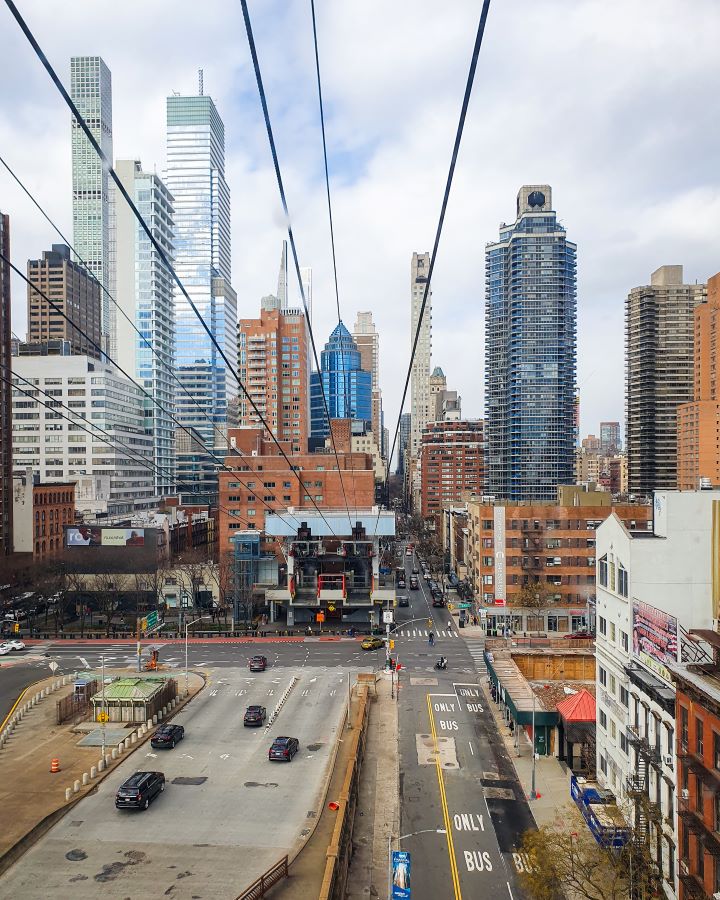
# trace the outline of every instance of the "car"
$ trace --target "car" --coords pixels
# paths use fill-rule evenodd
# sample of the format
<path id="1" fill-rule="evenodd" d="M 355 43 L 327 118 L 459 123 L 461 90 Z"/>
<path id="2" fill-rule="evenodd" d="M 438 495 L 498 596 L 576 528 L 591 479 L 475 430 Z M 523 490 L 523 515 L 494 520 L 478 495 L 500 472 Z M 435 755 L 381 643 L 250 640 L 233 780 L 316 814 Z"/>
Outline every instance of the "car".
<path id="1" fill-rule="evenodd" d="M 251 705 L 246 708 L 243 722 L 244 726 L 261 726 L 265 720 L 267 715 L 265 707 L 257 705 Z"/>
<path id="2" fill-rule="evenodd" d="M 26 649 L 26 645 L 22 640 L 18 639 L 10 639 L 5 642 L 9 647 L 11 651 L 21 651 Z"/>
<path id="3" fill-rule="evenodd" d="M 412 569 L 412 574 L 415 575 L 419 575 L 419 568 L 416 566 L 415 565 Z"/>
<path id="4" fill-rule="evenodd" d="M 446 605 L 442 595 L 433 595 L 432 606 L 435 607 L 442 608 Z"/>
<path id="5" fill-rule="evenodd" d="M 267 664 L 267 658 L 261 655 L 257 655 L 252 657 L 249 661 L 249 668 L 251 672 L 261 672 L 266 670 Z"/>
<path id="6" fill-rule="evenodd" d="M 275 738 L 269 750 L 268 757 L 270 761 L 286 761 L 290 762 L 299 749 L 299 742 L 297 738 L 283 736 Z"/>
<path id="7" fill-rule="evenodd" d="M 368 637 L 362 641 L 361 645 L 361 649 L 366 650 L 376 650 L 382 648 L 384 645 L 384 641 L 378 637 Z"/>
<path id="8" fill-rule="evenodd" d="M 177 743 L 184 738 L 184 727 L 179 725 L 171 724 L 167 724 L 159 727 L 154 734 L 151 740 L 151 746 L 156 749 L 174 749 Z"/>
<path id="9" fill-rule="evenodd" d="M 417 576 L 411 576 L 410 581 L 410 589 L 413 590 L 418 590 L 419 588 L 419 582 Z"/>
<path id="10" fill-rule="evenodd" d="M 408 547 L 405 552 L 406 556 L 412 556 L 413 552 L 413 550 L 412 549 Z"/>
<path id="11" fill-rule="evenodd" d="M 117 789 L 115 803 L 116 808 L 134 808 L 146 810 L 151 802 L 157 795 L 165 790 L 165 773 L 154 771 L 137 771 Z"/>
<path id="12" fill-rule="evenodd" d="M 409 607 L 410 603 L 409 602 L 409 597 L 405 595 L 397 595 L 397 603 L 399 607 Z"/>
<path id="13" fill-rule="evenodd" d="M 0 655 L 5 655 L 11 652 L 11 649 L 9 645 L 5 643 L 0 643 Z"/>

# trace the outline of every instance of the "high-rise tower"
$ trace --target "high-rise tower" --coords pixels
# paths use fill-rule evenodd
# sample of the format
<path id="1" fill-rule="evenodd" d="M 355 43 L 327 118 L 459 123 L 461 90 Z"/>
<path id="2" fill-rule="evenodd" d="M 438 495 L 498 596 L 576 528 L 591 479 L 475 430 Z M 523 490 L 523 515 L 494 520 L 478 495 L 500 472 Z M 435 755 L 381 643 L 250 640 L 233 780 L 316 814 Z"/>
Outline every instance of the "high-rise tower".
<path id="1" fill-rule="evenodd" d="M 343 323 L 338 323 L 320 355 L 321 372 L 311 373 L 311 433 L 313 437 L 326 437 L 330 432 L 323 400 L 324 393 L 331 419 L 347 419 L 371 421 L 372 411 L 372 373 L 361 368 L 361 356 L 356 344 Z"/>
<path id="2" fill-rule="evenodd" d="M 518 192 L 516 222 L 501 226 L 499 240 L 486 247 L 486 356 L 485 365 L 488 492 L 499 498 L 517 501 L 555 499 L 557 485 L 572 483 L 575 439 L 574 411 L 576 375 L 576 245 L 567 240 L 566 229 L 557 222 L 549 185 L 525 185 Z"/>
<path id="3" fill-rule="evenodd" d="M 632 289 L 626 299 L 626 451 L 628 459 L 628 490 L 634 495 L 650 495 L 654 490 L 673 489 L 677 488 L 677 407 L 694 399 L 694 363 L 693 342 L 695 323 L 694 313 L 696 306 L 706 301 L 707 289 L 705 284 L 683 284 L 683 266 L 668 265 L 661 267 L 651 275 L 650 284 Z"/>
<path id="4" fill-rule="evenodd" d="M 175 230 L 175 268 L 195 306 L 214 336 L 233 370 L 237 367 L 237 297 L 231 285 L 230 193 L 225 178 L 225 135 L 223 122 L 211 97 L 203 94 L 201 85 L 198 96 L 172 96 L 167 98 L 167 167 L 164 181 L 173 198 Z M 237 393 L 237 383 L 228 365 L 210 339 L 182 292 L 175 287 L 176 352 L 178 377 L 195 400 L 177 390 L 177 416 L 183 424 L 194 429 L 209 448 L 223 443 L 220 436 L 228 427 L 228 403 Z M 186 464 L 178 456 L 178 477 L 182 476 Z"/>
<path id="5" fill-rule="evenodd" d="M 78 256 L 108 292 L 112 284 L 112 260 L 110 226 L 111 211 L 110 179 L 107 171 L 74 116 L 71 125 L 73 212 L 73 243 Z M 112 86 L 110 70 L 100 56 L 79 56 L 71 58 L 70 92 L 73 101 L 108 160 L 113 163 L 112 114 Z M 109 346 L 112 341 L 112 326 L 114 322 L 107 293 L 102 292 L 101 327 Z"/>
<path id="6" fill-rule="evenodd" d="M 411 418 L 410 455 L 414 460 L 418 457 L 423 429 L 431 419 L 430 388 L 431 347 L 432 339 L 432 291 L 428 289 L 428 295 L 411 372 Z M 411 265 L 411 314 L 410 349 L 412 350 L 420 316 L 425 288 L 428 280 L 430 261 L 430 253 L 413 253 Z"/>
<path id="7" fill-rule="evenodd" d="M 12 472 L 12 387 L 10 383 L 12 379 L 11 364 L 11 272 L 9 264 L 4 259 L 0 259 L 0 462 L 0 557 L 13 553 L 13 539 L 12 524 L 13 508 L 12 489 L 13 485 Z M 10 258 L 9 217 L 0 211 L 0 249 L 6 259 Z"/>
<path id="8" fill-rule="evenodd" d="M 383 440 L 382 431 L 382 398 L 379 380 L 379 336 L 372 318 L 372 312 L 358 312 L 352 335 L 361 356 L 361 368 L 372 373 L 372 431 L 378 447 L 382 447 Z"/>

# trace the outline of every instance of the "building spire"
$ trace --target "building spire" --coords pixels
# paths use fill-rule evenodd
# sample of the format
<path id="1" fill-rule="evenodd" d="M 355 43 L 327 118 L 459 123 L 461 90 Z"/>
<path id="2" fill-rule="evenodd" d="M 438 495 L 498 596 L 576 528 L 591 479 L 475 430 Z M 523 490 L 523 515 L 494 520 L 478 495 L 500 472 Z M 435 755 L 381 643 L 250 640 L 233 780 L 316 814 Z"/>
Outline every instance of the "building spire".
<path id="1" fill-rule="evenodd" d="M 288 268 L 287 241 L 283 240 L 279 272 L 277 295 L 279 302 L 280 309 L 288 309 Z"/>
<path id="2" fill-rule="evenodd" d="M 198 84 L 199 96 L 203 96 L 204 92 L 204 71 L 201 67 L 198 70 Z"/>

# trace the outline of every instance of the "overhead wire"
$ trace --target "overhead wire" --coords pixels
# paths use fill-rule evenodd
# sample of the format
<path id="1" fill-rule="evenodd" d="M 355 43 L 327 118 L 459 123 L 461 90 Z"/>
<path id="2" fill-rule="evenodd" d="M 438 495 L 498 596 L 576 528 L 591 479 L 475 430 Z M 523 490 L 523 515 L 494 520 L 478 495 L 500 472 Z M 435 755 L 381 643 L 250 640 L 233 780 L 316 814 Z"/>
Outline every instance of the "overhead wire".
<path id="1" fill-rule="evenodd" d="M 237 371 L 218 342 L 153 233 L 125 188 L 104 152 L 40 46 L 32 31 L 23 18 L 13 0 L 4 1 L 54 84 L 101 161 L 104 169 L 111 178 L 150 241 L 207 335 L 255 413 L 277 447 L 279 452 L 298 481 L 303 492 L 305 487 L 296 467 L 292 463 L 239 376 Z M 330 523 L 311 495 L 306 495 L 334 536 L 338 536 Z M 298 277 L 301 282 L 299 268 L 293 239 L 292 243 Z M 307 317 L 307 306 L 301 284 L 301 292 Z"/>
<path id="2" fill-rule="evenodd" d="M 83 336 L 102 358 L 103 357 L 138 388 L 150 401 L 167 415 L 183 431 L 192 439 L 192 432 L 184 425 L 109 355 L 88 335 L 86 331 L 74 322 L 59 305 L 54 302 L 45 292 L 31 282 L 23 272 L 0 250 L 0 259 L 4 260 L 12 270 L 24 280 L 28 286 L 43 298 L 55 312 L 59 314 L 77 331 Z M 253 491 L 237 475 L 237 470 L 229 467 L 223 462 L 215 461 L 215 465 L 229 473 L 243 486 L 249 491 Z M 263 504 L 271 511 L 277 513 L 266 501 L 262 500 Z M 289 514 L 297 522 L 295 515 Z"/>
<path id="3" fill-rule="evenodd" d="M 448 173 L 427 276 L 420 311 L 414 337 L 411 355 L 406 377 L 391 450 L 388 456 L 386 470 L 386 489 L 389 497 L 389 482 L 391 461 L 394 453 L 400 428 L 400 422 L 406 398 L 416 351 L 430 287 L 451 189 L 473 85 L 480 51 L 482 44 L 490 4 L 490 0 L 483 0 L 473 51 L 470 64 Z M 377 530 L 380 513 L 378 512 L 375 529 Z"/>
<path id="4" fill-rule="evenodd" d="M 320 367 L 310 315 L 301 275 L 297 250 L 291 223 L 281 171 L 271 124 L 265 91 L 263 84 L 256 47 L 251 24 L 247 0 L 241 0 L 244 22 L 267 133 L 279 192 L 287 226 L 288 237 L 292 253 L 316 368 L 318 372 L 325 414 L 328 424 L 329 433 L 335 457 L 347 513 L 350 532 L 353 526 L 335 439 L 331 427 L 331 420 L 328 403 L 322 380 Z"/>

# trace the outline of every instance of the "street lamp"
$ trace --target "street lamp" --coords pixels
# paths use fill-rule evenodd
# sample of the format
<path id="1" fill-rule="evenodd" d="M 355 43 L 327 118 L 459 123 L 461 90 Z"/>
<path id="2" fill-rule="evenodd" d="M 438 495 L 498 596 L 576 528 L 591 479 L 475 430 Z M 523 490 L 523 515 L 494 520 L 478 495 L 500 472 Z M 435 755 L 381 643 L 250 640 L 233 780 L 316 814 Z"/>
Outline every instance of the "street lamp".
<path id="1" fill-rule="evenodd" d="M 189 691 L 188 659 L 188 631 L 190 626 L 210 617 L 205 616 L 201 616 L 185 624 L 185 696 L 188 696 Z"/>
<path id="2" fill-rule="evenodd" d="M 423 834 L 431 833 L 438 834 L 448 834 L 445 828 L 437 828 L 433 829 L 425 829 L 396 837 L 396 843 L 399 849 L 400 844 L 403 840 Z M 392 846 L 393 836 L 391 832 L 388 837 L 388 864 L 389 868 L 388 885 L 388 899 L 392 894 Z"/>
<path id="3" fill-rule="evenodd" d="M 536 746 L 535 716 L 536 704 L 536 696 L 533 689 L 532 729 L 532 766 L 530 799 L 533 800 L 537 799 L 536 786 L 536 754 L 535 750 Z"/>

